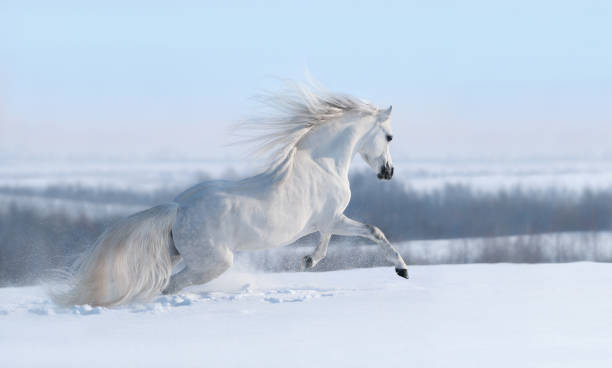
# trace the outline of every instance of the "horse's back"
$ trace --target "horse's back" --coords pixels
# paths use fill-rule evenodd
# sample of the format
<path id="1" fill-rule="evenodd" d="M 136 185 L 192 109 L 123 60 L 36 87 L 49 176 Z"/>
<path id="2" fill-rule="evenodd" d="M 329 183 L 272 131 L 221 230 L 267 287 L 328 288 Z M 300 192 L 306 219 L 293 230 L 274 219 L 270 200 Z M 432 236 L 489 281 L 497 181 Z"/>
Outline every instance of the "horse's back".
<path id="1" fill-rule="evenodd" d="M 175 197 L 175 202 L 181 205 L 188 205 L 193 202 L 196 202 L 204 198 L 208 195 L 214 195 L 214 193 L 218 193 L 222 192 L 232 185 L 234 182 L 226 180 L 212 180 L 210 181 L 206 181 L 195 185 L 187 189 Z"/>

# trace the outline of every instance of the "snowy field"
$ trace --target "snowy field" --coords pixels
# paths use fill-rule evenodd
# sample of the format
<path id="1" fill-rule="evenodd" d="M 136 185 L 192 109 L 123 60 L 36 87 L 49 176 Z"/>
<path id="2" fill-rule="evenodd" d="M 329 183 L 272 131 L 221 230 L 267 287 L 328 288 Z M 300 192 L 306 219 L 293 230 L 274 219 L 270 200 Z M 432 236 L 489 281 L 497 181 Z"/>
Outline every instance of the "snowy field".
<path id="1" fill-rule="evenodd" d="M 160 297 L 154 302 L 110 309 L 81 306 L 63 310 L 52 305 L 42 287 L 0 288 L 0 367 L 385 367 L 612 367 L 612 264 L 584 263 L 525 265 L 521 264 L 418 266 L 410 267 L 410 281 L 398 278 L 390 267 L 316 273 L 244 273 L 233 271 L 204 287 L 192 288 L 178 295 Z"/>
<path id="2" fill-rule="evenodd" d="M 612 367 L 612 264 L 587 262 L 551 264 L 481 264 L 409 266 L 411 280 L 398 278 L 391 267 L 311 272 L 264 273 L 260 270 L 298 270 L 301 257 L 313 250 L 313 245 L 300 245 L 268 251 L 237 254 L 237 264 L 220 278 L 204 286 L 192 288 L 174 296 L 162 296 L 151 302 L 110 309 L 81 306 L 65 309 L 53 305 L 42 286 L 0 288 L 0 367 L 371 367 L 388 366 L 447 367 Z M 249 165 L 233 161 L 54 161 L 0 160 L 0 213 L 10 213 L 10 206 L 32 208 L 41 213 L 96 217 L 127 214 L 149 207 L 151 198 L 175 194 L 194 183 L 212 177 L 240 177 L 253 172 Z M 399 161 L 395 161 L 399 182 L 422 193 L 451 184 L 461 184 L 478 191 L 493 192 L 518 186 L 528 189 L 581 191 L 611 188 L 612 161 Z M 518 262 L 563 262 L 575 260 L 612 260 L 612 233 L 607 228 L 602 231 L 564 232 L 519 236 L 406 241 L 395 244 L 410 263 L 458 263 L 507 261 Z M 328 256 L 318 267 L 318 271 L 345 268 L 385 265 L 378 248 L 367 244 L 347 244 L 332 243 Z M 354 170 L 364 169 L 358 162 Z M 122 190 L 135 192 L 124 196 Z"/>

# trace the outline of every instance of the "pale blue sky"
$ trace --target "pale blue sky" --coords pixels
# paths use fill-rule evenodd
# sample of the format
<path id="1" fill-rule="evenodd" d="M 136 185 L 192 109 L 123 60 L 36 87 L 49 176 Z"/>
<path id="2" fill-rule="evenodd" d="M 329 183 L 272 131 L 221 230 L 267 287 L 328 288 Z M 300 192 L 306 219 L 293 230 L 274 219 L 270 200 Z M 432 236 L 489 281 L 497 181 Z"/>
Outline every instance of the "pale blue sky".
<path id="1" fill-rule="evenodd" d="M 332 90 L 348 92 L 381 105 L 393 104 L 395 136 L 392 153 L 399 158 L 421 157 L 596 156 L 612 153 L 612 1 L 525 1 L 490 1 L 366 1 L 234 2 L 230 5 L 206 5 L 202 2 L 101 2 L 93 6 L 84 2 L 0 1 L 0 155 L 69 156 L 165 156 L 203 158 L 235 157 L 236 148 L 224 146 L 230 139 L 225 130 L 231 123 L 248 116 L 253 106 L 248 98 L 260 90 L 279 86 L 274 77 L 302 79 L 305 69 Z"/>

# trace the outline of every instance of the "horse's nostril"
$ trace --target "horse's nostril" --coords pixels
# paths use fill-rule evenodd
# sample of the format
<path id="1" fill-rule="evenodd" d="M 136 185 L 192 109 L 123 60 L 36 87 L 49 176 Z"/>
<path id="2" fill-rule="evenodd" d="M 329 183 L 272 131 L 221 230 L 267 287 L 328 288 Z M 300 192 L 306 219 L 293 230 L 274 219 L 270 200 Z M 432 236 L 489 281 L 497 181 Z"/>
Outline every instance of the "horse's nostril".
<path id="1" fill-rule="evenodd" d="M 393 176 L 394 168 L 388 163 L 386 163 L 380 167 L 380 171 L 377 175 L 379 179 L 384 179 L 389 180 Z"/>

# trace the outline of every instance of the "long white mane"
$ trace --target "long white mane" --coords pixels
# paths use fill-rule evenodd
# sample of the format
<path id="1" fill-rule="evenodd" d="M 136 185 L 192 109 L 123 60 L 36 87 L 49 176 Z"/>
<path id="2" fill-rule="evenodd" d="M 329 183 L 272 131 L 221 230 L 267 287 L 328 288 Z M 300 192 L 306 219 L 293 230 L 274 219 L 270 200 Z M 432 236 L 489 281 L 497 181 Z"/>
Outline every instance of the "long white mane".
<path id="1" fill-rule="evenodd" d="M 236 127 L 241 131 L 249 131 L 251 134 L 240 142 L 254 144 L 254 153 L 266 156 L 269 168 L 273 169 L 280 163 L 285 161 L 292 151 L 307 134 L 315 127 L 342 117 L 346 113 L 353 112 L 372 115 L 377 112 L 377 108 L 367 101 L 346 94 L 332 93 L 320 86 L 310 83 L 286 82 L 286 88 L 278 92 L 267 92 L 255 97 L 267 108 L 265 113 L 257 117 L 246 121 Z"/>

